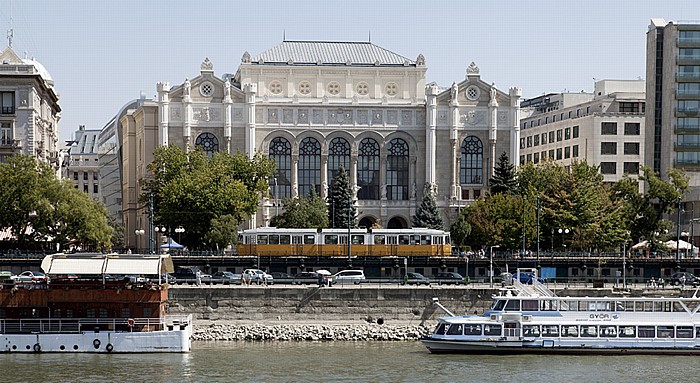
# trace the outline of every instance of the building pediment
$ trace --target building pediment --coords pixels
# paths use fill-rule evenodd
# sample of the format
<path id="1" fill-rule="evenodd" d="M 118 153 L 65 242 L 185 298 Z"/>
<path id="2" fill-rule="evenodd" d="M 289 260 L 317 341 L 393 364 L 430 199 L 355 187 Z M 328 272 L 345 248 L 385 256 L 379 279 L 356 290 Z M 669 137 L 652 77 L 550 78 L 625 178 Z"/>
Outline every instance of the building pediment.
<path id="1" fill-rule="evenodd" d="M 495 84 L 490 84 L 477 77 L 471 76 L 459 83 L 454 82 L 452 86 L 442 90 L 438 95 L 438 102 L 442 104 L 445 103 L 451 103 L 455 98 L 460 105 L 482 105 L 486 106 L 494 96 L 499 105 L 510 105 L 510 98 L 509 94 L 496 88 Z"/>
<path id="2" fill-rule="evenodd" d="M 0 62 L 1 64 L 10 65 L 20 65 L 24 64 L 23 60 L 9 47 L 6 47 L 0 54 Z"/>

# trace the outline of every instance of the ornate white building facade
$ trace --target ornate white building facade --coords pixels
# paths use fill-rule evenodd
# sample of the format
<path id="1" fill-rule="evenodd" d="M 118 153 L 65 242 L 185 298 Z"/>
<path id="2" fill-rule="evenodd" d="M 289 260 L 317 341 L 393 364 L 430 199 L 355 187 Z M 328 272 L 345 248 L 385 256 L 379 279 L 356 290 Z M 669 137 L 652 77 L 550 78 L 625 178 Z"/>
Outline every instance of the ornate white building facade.
<path id="1" fill-rule="evenodd" d="M 496 158 L 505 151 L 514 163 L 519 157 L 519 103 L 521 92 L 517 87 L 504 92 L 481 79 L 479 68 L 472 62 L 464 79 L 445 89 L 426 83 L 426 62 L 422 55 L 412 60 L 367 42 L 329 42 L 286 41 L 254 58 L 246 52 L 235 75 L 215 76 L 212 63 L 207 59 L 202 63 L 199 75 L 174 86 L 164 82 L 157 84 L 158 100 L 144 102 L 121 118 L 123 129 L 122 150 L 124 158 L 124 220 L 129 246 L 146 247 L 147 239 L 128 234 L 148 225 L 147 216 L 138 201 L 138 180 L 146 177 L 146 168 L 157 146 L 172 144 L 185 148 L 198 146 L 208 151 L 263 153 L 277 162 L 277 174 L 271 181 L 270 195 L 262 199 L 257 213 L 245 226 L 250 227 L 265 226 L 279 210 L 280 200 L 314 192 L 325 198 L 340 167 L 347 169 L 354 188 L 360 226 L 409 227 L 426 185 L 437 192 L 437 200 L 447 226 L 457 215 L 457 209 L 486 192 Z"/>

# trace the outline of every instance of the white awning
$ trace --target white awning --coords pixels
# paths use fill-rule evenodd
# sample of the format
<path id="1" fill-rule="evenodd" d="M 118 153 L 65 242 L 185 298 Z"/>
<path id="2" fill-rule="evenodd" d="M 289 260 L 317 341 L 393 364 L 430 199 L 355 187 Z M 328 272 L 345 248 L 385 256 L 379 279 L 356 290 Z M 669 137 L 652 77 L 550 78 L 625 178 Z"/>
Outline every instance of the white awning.
<path id="1" fill-rule="evenodd" d="M 55 254 L 46 256 L 42 262 L 41 266 L 45 273 L 50 275 L 63 274 L 95 275 L 104 274 L 151 275 L 174 272 L 174 268 L 172 260 L 168 254 L 156 255 L 132 255 L 110 254 Z"/>

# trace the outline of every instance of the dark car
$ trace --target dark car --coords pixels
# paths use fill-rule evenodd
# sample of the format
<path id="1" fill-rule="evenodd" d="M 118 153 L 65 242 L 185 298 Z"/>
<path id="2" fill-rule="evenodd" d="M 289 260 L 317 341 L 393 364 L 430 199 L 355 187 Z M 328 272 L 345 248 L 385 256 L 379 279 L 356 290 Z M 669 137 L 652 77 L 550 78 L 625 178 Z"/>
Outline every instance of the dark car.
<path id="1" fill-rule="evenodd" d="M 520 272 L 519 275 L 520 275 L 519 279 L 520 283 L 525 284 L 532 284 L 535 276 L 534 273 L 530 272 Z M 537 277 L 537 281 L 540 283 L 545 283 L 544 279 L 540 277 Z M 517 273 L 511 278 L 516 279 L 517 279 Z"/>
<path id="2" fill-rule="evenodd" d="M 319 277 L 321 277 L 318 273 L 314 272 L 303 272 L 296 274 L 293 280 L 293 284 L 297 285 L 306 284 L 318 284 L 319 282 Z"/>
<path id="3" fill-rule="evenodd" d="M 402 282 L 402 284 L 414 285 L 430 285 L 430 280 L 421 274 L 420 273 L 408 272 Z"/>
<path id="4" fill-rule="evenodd" d="M 462 284 L 466 284 L 464 277 L 460 274 L 456 272 L 440 272 L 433 276 L 432 281 L 436 282 L 440 285 L 445 284 L 453 284 L 457 285 Z"/>
<path id="5" fill-rule="evenodd" d="M 688 272 L 679 272 L 672 275 L 670 279 L 670 283 L 672 286 L 684 284 L 682 282 L 682 278 L 685 277 L 685 285 L 696 286 L 700 285 L 700 279 L 694 275 Z"/>

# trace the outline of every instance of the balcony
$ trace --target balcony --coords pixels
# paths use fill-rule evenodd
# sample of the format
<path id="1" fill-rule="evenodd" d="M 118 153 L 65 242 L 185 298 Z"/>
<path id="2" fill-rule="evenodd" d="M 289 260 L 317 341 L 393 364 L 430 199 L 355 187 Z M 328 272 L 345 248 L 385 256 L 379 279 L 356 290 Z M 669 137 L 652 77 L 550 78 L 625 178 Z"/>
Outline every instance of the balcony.
<path id="1" fill-rule="evenodd" d="M 676 142 L 675 144 L 674 142 L 674 150 L 678 152 L 691 152 L 700 151 L 700 142 L 696 142 L 680 143 Z"/>
<path id="2" fill-rule="evenodd" d="M 700 72 L 685 72 L 683 73 L 677 73 L 676 76 L 677 81 L 694 82 L 700 82 Z"/>
<path id="3" fill-rule="evenodd" d="M 681 108 L 675 108 L 675 112 L 676 116 L 683 117 L 694 117 L 699 115 L 700 113 L 700 109 L 696 108 L 683 107 Z"/>
<path id="4" fill-rule="evenodd" d="M 700 47 L 700 38 L 683 38 L 679 37 L 677 40 L 677 46 L 680 48 L 687 47 L 691 48 L 696 47 Z"/>
<path id="5" fill-rule="evenodd" d="M 21 141 L 12 139 L 3 138 L 0 142 L 0 148 L 5 148 L 16 149 L 21 148 Z"/>
<path id="6" fill-rule="evenodd" d="M 678 126 L 677 124 L 674 128 L 674 133 L 678 134 L 687 133 L 691 133 L 700 134 L 700 125 L 684 125 Z"/>
<path id="7" fill-rule="evenodd" d="M 681 55 L 677 55 L 677 64 L 680 65 L 699 65 L 700 63 L 700 56 Z"/>
<path id="8" fill-rule="evenodd" d="M 677 90 L 676 93 L 676 98 L 679 99 L 688 99 L 693 100 L 700 99 L 700 90 Z"/>

